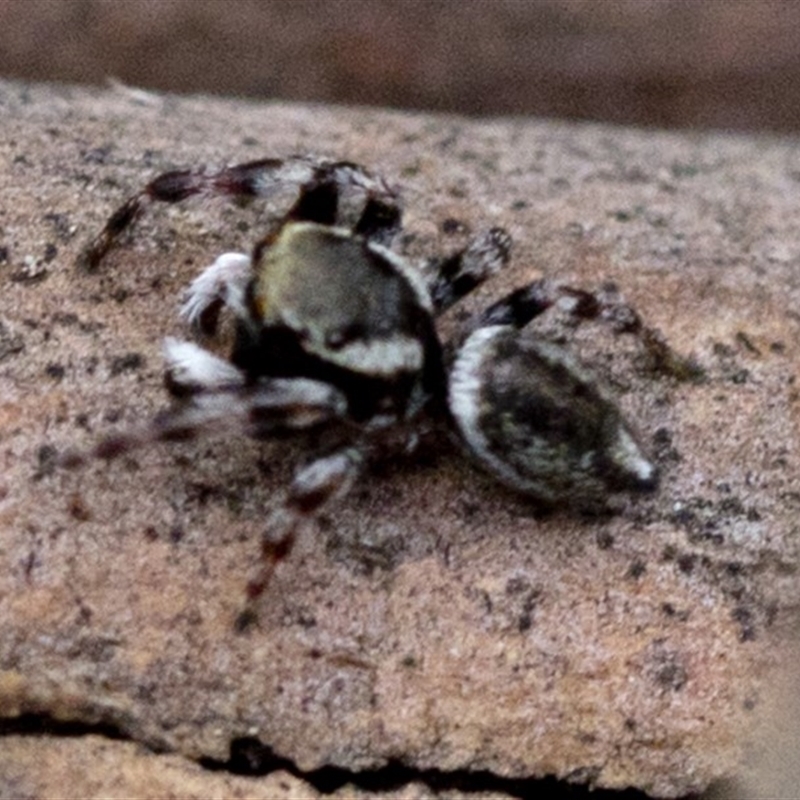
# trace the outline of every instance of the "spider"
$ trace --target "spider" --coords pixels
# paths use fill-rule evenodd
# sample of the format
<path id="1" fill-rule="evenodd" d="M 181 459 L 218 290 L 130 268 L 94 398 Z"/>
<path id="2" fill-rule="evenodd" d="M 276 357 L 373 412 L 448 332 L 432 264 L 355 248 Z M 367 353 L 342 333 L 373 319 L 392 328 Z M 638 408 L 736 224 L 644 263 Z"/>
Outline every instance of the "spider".
<path id="1" fill-rule="evenodd" d="M 151 202 L 175 203 L 196 194 L 265 198 L 289 188 L 295 201 L 248 254 L 224 253 L 190 284 L 180 313 L 202 340 L 217 337 L 220 314 L 225 308 L 236 321 L 231 355 L 222 357 L 196 343 L 169 338 L 165 341 L 166 384 L 174 403 L 143 430 L 106 438 L 92 453 L 109 459 L 147 442 L 197 436 L 215 429 L 261 437 L 304 431 L 317 432 L 318 450 L 307 464 L 298 468 L 286 492 L 269 516 L 261 542 L 261 559 L 247 586 L 247 610 L 240 619 L 241 628 L 253 617 L 252 605 L 267 586 L 275 568 L 291 551 L 299 525 L 345 494 L 366 465 L 392 448 L 411 449 L 416 436 L 445 425 L 475 462 L 506 485 L 548 506 L 591 507 L 616 490 L 654 490 L 658 473 L 620 411 L 586 367 L 561 346 L 522 333 L 527 323 L 558 302 L 577 318 L 610 317 L 634 333 L 643 327 L 634 310 L 596 294 L 540 280 L 518 289 L 471 317 L 455 341 L 443 344 L 436 331 L 436 318 L 509 263 L 511 238 L 497 226 L 478 234 L 460 251 L 413 266 L 389 247 L 402 221 L 398 194 L 381 178 L 354 163 L 299 157 L 248 162 L 211 172 L 201 169 L 163 173 L 121 206 L 82 254 L 83 266 L 95 270 L 108 251 Z"/>

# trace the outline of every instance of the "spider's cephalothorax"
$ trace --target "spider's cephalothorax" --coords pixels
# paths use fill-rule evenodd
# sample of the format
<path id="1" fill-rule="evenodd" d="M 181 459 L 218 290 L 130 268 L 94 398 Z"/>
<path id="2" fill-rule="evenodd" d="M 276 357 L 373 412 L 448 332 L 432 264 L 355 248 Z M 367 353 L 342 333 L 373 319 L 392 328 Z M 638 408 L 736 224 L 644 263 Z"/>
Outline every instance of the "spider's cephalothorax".
<path id="1" fill-rule="evenodd" d="M 381 416 L 404 417 L 415 399 L 418 403 L 435 392 L 442 375 L 441 354 L 433 323 L 433 307 L 423 278 L 389 250 L 343 229 L 312 222 L 289 222 L 256 251 L 251 277 L 245 289 L 246 315 L 241 319 L 240 334 L 230 360 L 251 378 L 312 376 L 340 389 L 348 398 L 348 414 L 356 421 L 370 427 Z"/>
<path id="2" fill-rule="evenodd" d="M 630 308 L 588 293 L 539 281 L 517 290 L 472 318 L 460 340 L 443 349 L 436 331 L 435 318 L 509 262 L 510 237 L 497 227 L 478 235 L 460 252 L 415 267 L 388 248 L 402 216 L 396 194 L 384 181 L 352 163 L 298 158 L 252 162 L 211 173 L 200 170 L 165 173 L 125 203 L 83 254 L 83 265 L 94 269 L 117 239 L 151 201 L 176 202 L 198 193 L 266 197 L 285 187 L 296 189 L 296 202 L 249 254 L 224 253 L 192 282 L 181 313 L 202 335 L 214 336 L 220 311 L 226 307 L 236 319 L 236 338 L 229 358 L 220 357 L 194 343 L 170 339 L 166 341 L 167 385 L 177 402 L 144 431 L 105 440 L 96 451 L 110 457 L 144 442 L 218 429 L 239 429 L 259 436 L 318 427 L 325 434 L 325 451 L 297 472 L 282 502 L 273 509 L 263 538 L 261 567 L 249 586 L 251 598 L 262 592 L 276 563 L 290 551 L 298 523 L 347 490 L 363 462 L 389 442 L 411 442 L 416 432 L 444 422 L 478 463 L 509 486 L 545 504 L 567 504 L 574 508 L 595 507 L 607 493 L 621 489 L 653 489 L 657 473 L 615 404 L 598 387 L 588 370 L 561 347 L 519 332 L 554 303 L 564 301 L 578 317 L 624 316 L 628 332 L 641 333 L 643 324 Z"/>

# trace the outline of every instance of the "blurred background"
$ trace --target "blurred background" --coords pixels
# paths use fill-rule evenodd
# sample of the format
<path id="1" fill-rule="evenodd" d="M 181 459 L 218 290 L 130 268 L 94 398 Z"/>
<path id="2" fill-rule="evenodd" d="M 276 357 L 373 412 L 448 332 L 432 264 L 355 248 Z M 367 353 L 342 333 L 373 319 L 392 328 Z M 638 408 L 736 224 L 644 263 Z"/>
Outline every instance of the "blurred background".
<path id="1" fill-rule="evenodd" d="M 659 127 L 795 130 L 800 126 L 800 3 L 795 0 L 0 0 L 0 76 L 100 84 L 111 77 L 133 86 L 179 92 L 204 92 L 332 103 L 365 104 L 481 115 L 518 114 L 594 120 Z"/>

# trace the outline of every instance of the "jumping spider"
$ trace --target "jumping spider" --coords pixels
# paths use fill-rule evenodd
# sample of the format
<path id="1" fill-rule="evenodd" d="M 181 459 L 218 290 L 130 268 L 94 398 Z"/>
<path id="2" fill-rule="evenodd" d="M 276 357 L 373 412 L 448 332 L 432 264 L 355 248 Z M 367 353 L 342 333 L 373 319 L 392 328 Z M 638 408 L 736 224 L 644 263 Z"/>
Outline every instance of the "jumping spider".
<path id="1" fill-rule="evenodd" d="M 288 188 L 295 192 L 295 203 L 256 245 L 252 254 L 224 253 L 190 284 L 180 315 L 202 336 L 215 337 L 221 310 L 227 309 L 236 320 L 235 341 L 229 358 L 222 358 L 192 342 L 166 339 L 166 384 L 175 402 L 143 431 L 107 438 L 93 454 L 110 458 L 149 441 L 195 436 L 214 429 L 264 436 L 313 429 L 325 444 L 310 463 L 298 469 L 283 499 L 272 512 L 263 535 L 260 566 L 247 586 L 250 604 L 263 592 L 277 563 L 291 551 L 298 525 L 348 490 L 364 464 L 392 447 L 409 447 L 418 433 L 444 422 L 475 461 L 505 484 L 543 504 L 590 508 L 618 489 L 653 490 L 658 474 L 617 407 L 596 384 L 590 372 L 560 346 L 520 334 L 525 325 L 557 302 L 576 318 L 609 316 L 623 329 L 641 333 L 642 323 L 631 308 L 601 295 L 538 281 L 517 290 L 472 317 L 458 340 L 443 346 L 436 332 L 436 318 L 507 264 L 512 240 L 500 227 L 479 234 L 460 252 L 413 267 L 388 247 L 400 227 L 401 211 L 396 192 L 381 179 L 353 163 L 297 158 L 250 162 L 217 171 L 191 170 L 163 173 L 116 211 L 83 255 L 83 265 L 93 270 L 122 234 L 152 201 L 175 203 L 197 194 L 264 198 Z"/>

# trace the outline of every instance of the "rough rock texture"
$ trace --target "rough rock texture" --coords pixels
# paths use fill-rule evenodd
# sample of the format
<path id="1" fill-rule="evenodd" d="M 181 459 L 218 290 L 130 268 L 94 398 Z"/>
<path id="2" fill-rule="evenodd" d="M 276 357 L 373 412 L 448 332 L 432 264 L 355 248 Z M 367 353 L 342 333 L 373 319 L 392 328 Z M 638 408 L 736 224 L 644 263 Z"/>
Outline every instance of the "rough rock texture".
<path id="1" fill-rule="evenodd" d="M 0 796 L 7 798 L 89 797 L 116 798 L 184 798 L 188 800 L 209 800 L 213 798 L 250 798 L 268 800 L 319 797 L 306 783 L 283 772 L 276 772 L 265 778 L 256 779 L 209 772 L 198 765 L 176 755 L 155 755 L 136 743 L 115 741 L 96 736 L 74 738 L 38 739 L 20 736 L 6 736 L 0 749 Z"/>
<path id="2" fill-rule="evenodd" d="M 90 735 L 78 738 L 65 737 L 44 739 L 13 735 L 4 737 L 0 753 L 0 797 L 16 800 L 23 798 L 100 798 L 114 800 L 179 798 L 183 800 L 239 800 L 314 800 L 323 796 L 335 800 L 365 800 L 378 794 L 387 800 L 432 800 L 437 797 L 452 800 L 501 800 L 508 795 L 493 792 L 449 790 L 437 792 L 420 782 L 409 782 L 401 787 L 378 792 L 346 784 L 320 793 L 303 780 L 278 768 L 265 777 L 245 777 L 207 769 L 181 756 L 155 754 L 140 745 Z"/>
<path id="3" fill-rule="evenodd" d="M 12 749 L 39 740 L 10 737 L 33 719 L 112 730 L 140 745 L 174 754 L 149 758 L 227 760 L 233 744 L 260 741 L 301 772 L 332 765 L 354 772 L 400 762 L 411 770 L 474 771 L 501 779 L 553 775 L 599 787 L 635 786 L 654 795 L 678 796 L 735 773 L 797 600 L 797 509 L 800 508 L 797 445 L 800 222 L 796 212 L 800 167 L 795 142 L 766 138 L 691 136 L 515 119 L 477 122 L 445 117 L 0 84 L 0 773 L 15 794 L 15 784 L 45 795 L 31 769 L 56 770 L 57 757 L 17 759 L 16 784 L 7 782 Z M 659 360 L 632 337 L 589 324 L 576 334 L 580 354 L 592 356 L 662 469 L 661 487 L 654 496 L 618 499 L 614 517 L 584 520 L 569 513 L 542 514 L 474 469 L 447 440 L 368 476 L 342 506 L 311 527 L 263 599 L 258 627 L 243 636 L 232 629 L 265 514 L 303 451 L 288 444 L 224 439 L 152 448 L 76 472 L 60 470 L 56 454 L 75 447 L 88 447 L 109 431 L 135 427 L 165 403 L 160 366 L 160 339 L 184 334 L 174 312 L 183 286 L 221 250 L 246 247 L 258 236 L 263 207 L 240 209 L 217 200 L 154 210 L 97 275 L 76 271 L 74 257 L 123 198 L 161 170 L 207 162 L 217 164 L 307 151 L 360 161 L 403 187 L 409 236 L 404 240 L 412 257 L 457 246 L 466 230 L 501 224 L 513 233 L 516 245 L 513 268 L 468 303 L 471 308 L 542 273 L 591 288 L 613 280 L 677 356 Z M 65 742 L 54 746 L 92 750 L 92 762 L 147 757 L 131 743 Z M 72 786 L 68 770 L 49 785 Z M 199 768 L 187 767 L 187 796 Z M 106 791 L 77 784 L 72 794 Z"/>

